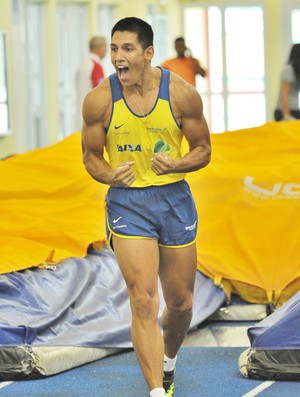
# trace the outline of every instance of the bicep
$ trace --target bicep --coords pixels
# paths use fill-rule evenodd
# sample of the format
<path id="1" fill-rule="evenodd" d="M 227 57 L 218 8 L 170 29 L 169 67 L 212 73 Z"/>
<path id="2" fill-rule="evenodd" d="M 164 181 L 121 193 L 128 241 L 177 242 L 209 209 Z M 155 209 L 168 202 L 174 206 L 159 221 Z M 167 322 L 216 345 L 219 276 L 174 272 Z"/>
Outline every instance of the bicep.
<path id="1" fill-rule="evenodd" d="M 83 109 L 82 140 L 82 146 L 84 155 L 88 155 L 93 153 L 101 157 L 103 154 L 106 137 L 105 121 L 109 115 L 105 115 L 108 111 L 108 105 L 105 103 L 101 103 L 101 99 L 105 96 L 96 96 L 94 90 L 85 97 L 83 104 Z"/>
<path id="2" fill-rule="evenodd" d="M 103 155 L 106 138 L 106 132 L 102 123 L 95 123 L 91 125 L 87 125 L 84 121 L 83 123 L 82 130 L 82 147 L 84 158 L 89 156 L 94 155 L 98 157 L 102 157 Z"/>
<path id="3" fill-rule="evenodd" d="M 183 113 L 182 124 L 182 128 L 184 135 L 188 142 L 191 150 L 192 149 L 197 146 L 203 146 L 210 145 L 210 136 L 209 131 L 206 120 L 203 114 L 203 106 L 201 98 L 198 93 L 190 96 L 188 105 L 187 110 Z"/>

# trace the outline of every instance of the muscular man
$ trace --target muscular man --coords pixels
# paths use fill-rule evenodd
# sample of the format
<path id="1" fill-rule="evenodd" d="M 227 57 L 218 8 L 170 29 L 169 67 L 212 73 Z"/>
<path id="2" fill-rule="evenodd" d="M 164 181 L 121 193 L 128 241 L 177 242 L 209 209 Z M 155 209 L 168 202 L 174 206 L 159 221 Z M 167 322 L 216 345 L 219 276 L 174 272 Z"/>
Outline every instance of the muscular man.
<path id="1" fill-rule="evenodd" d="M 168 70 L 150 66 L 154 51 L 152 27 L 142 20 L 131 16 L 118 21 L 112 30 L 110 47 L 111 57 L 116 73 L 106 79 L 86 96 L 83 106 L 83 127 L 82 131 L 83 159 L 86 169 L 95 180 L 110 186 L 107 196 L 107 221 L 108 237 L 113 248 L 128 289 L 132 314 L 132 340 L 135 352 L 152 397 L 174 396 L 174 376 L 177 354 L 189 327 L 192 316 L 193 293 L 197 263 L 195 241 L 198 221 L 195 206 L 188 184 L 184 179 L 186 173 L 198 170 L 210 162 L 210 136 L 202 110 L 202 101 L 196 89 Z M 162 318 L 162 333 L 158 323 L 159 298 L 158 287 L 158 277 L 161 282 L 166 306 Z M 183 137 L 189 142 L 188 154 L 182 155 L 181 146 Z M 104 159 L 104 146 L 110 159 Z"/>

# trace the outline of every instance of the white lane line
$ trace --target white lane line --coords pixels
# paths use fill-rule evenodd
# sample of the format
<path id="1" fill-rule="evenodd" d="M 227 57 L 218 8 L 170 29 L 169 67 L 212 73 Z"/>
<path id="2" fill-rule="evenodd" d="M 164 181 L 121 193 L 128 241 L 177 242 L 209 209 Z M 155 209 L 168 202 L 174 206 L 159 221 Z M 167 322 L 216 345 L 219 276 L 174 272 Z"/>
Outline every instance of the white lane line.
<path id="1" fill-rule="evenodd" d="M 0 384 L 0 388 L 3 388 L 9 385 L 10 384 L 15 383 L 12 381 L 7 382 L 9 381 L 5 382 L 1 382 Z"/>
<path id="2" fill-rule="evenodd" d="M 254 397 L 261 393 L 261 392 L 269 387 L 276 382 L 274 381 L 266 381 L 255 388 L 249 392 L 243 395 L 242 397 Z"/>

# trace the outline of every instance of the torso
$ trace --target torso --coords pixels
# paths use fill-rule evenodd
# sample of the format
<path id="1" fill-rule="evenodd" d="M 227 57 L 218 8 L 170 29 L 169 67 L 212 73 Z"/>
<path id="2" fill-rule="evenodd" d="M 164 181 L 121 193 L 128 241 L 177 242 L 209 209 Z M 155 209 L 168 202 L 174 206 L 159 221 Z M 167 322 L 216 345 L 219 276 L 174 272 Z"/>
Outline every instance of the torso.
<path id="1" fill-rule="evenodd" d="M 290 84 L 289 97 L 289 108 L 294 110 L 298 110 L 299 108 L 299 100 L 298 98 L 299 92 L 294 71 L 291 65 L 287 64 L 282 71 L 281 76 L 281 81 L 284 81 Z M 279 92 L 279 96 L 277 102 L 277 109 L 282 109 L 281 100 L 281 95 Z"/>
<path id="2" fill-rule="evenodd" d="M 143 187 L 153 185 L 161 185 L 175 182 L 183 179 L 185 174 L 169 174 L 158 176 L 151 170 L 151 159 L 154 152 L 162 151 L 168 154 L 174 159 L 181 158 L 181 144 L 183 135 L 180 126 L 180 113 L 175 104 L 175 114 L 170 102 L 169 77 L 169 71 L 163 71 L 164 75 L 156 89 L 152 109 L 146 114 L 141 115 L 142 111 L 149 102 L 149 98 L 145 98 L 144 102 L 132 101 L 130 96 L 123 95 L 122 88 L 118 79 L 115 74 L 110 77 L 110 83 L 113 107 L 110 111 L 109 121 L 106 114 L 104 124 L 107 130 L 106 143 L 106 149 L 109 155 L 109 162 L 113 169 L 120 163 L 126 161 L 135 161 L 133 168 L 136 176 L 136 180 L 131 187 Z M 161 73 L 158 68 L 154 73 Z"/>

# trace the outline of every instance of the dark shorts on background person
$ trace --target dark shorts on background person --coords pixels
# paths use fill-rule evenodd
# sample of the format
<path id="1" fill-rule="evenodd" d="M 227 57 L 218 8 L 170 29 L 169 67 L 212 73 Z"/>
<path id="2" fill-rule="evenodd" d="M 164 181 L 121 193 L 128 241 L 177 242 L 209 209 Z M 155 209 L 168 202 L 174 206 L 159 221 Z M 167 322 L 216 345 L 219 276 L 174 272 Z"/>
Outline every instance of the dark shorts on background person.
<path id="1" fill-rule="evenodd" d="M 283 119 L 283 114 L 281 110 L 280 109 L 276 109 L 274 112 L 274 117 L 275 121 L 282 121 Z M 300 110 L 290 110 L 290 115 L 296 119 L 300 119 Z"/>
<path id="2" fill-rule="evenodd" d="M 187 246 L 192 244 L 196 240 L 198 218 L 194 201 L 189 186 L 185 180 L 166 185 L 158 186 L 152 186 L 141 188 L 109 188 L 106 200 L 107 236 L 111 244 L 112 235 L 125 238 L 142 238 L 157 239 L 159 245 L 176 248 Z"/>

